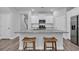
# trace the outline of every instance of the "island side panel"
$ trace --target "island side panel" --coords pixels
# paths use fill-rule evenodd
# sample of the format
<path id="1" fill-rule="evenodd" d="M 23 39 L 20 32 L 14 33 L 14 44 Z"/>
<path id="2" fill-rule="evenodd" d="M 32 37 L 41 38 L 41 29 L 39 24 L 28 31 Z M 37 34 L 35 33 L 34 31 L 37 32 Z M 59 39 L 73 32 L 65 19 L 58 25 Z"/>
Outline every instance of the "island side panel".
<path id="1" fill-rule="evenodd" d="M 63 33 L 61 32 L 62 33 L 58 33 L 56 34 L 57 42 L 57 50 L 64 50 L 63 41 Z"/>
<path id="2" fill-rule="evenodd" d="M 22 50 L 23 50 L 23 40 L 22 42 L 23 39 L 25 34 L 21 33 L 19 33 L 19 48 L 17 49 Z"/>

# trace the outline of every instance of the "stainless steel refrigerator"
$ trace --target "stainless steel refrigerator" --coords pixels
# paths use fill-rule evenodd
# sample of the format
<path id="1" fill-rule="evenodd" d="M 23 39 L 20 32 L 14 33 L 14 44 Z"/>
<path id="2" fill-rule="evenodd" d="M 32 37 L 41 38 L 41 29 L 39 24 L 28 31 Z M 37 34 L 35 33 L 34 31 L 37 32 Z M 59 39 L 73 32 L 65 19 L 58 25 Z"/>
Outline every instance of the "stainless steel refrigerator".
<path id="1" fill-rule="evenodd" d="M 79 45 L 79 15 L 71 17 L 71 42 L 77 45 Z"/>

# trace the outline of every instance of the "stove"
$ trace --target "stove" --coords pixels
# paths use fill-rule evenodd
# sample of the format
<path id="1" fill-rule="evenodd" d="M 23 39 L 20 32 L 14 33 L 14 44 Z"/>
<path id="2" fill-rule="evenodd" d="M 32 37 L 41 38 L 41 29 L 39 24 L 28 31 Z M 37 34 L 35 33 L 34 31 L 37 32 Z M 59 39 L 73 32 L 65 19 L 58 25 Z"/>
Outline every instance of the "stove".
<path id="1" fill-rule="evenodd" d="M 46 25 L 39 25 L 39 29 L 43 29 L 42 30 L 47 28 L 44 26 Z"/>

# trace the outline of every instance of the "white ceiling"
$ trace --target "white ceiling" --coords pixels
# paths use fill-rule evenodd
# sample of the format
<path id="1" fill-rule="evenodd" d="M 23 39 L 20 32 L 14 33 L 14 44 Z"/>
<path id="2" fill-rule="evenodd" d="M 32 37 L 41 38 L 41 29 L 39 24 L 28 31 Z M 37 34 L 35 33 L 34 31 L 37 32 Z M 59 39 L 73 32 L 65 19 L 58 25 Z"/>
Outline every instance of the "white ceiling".
<path id="1" fill-rule="evenodd" d="M 67 9 L 65 10 L 68 11 L 74 8 L 72 7 L 0 7 L 0 13 L 9 13 L 14 12 L 12 13 L 16 12 L 15 13 L 21 12 L 25 12 L 24 13 L 29 11 L 30 10 L 35 10 L 36 13 L 36 11 L 40 11 L 45 12 L 43 11 L 49 12 L 51 10 L 54 12 L 56 12 L 63 9 Z"/>
<path id="2" fill-rule="evenodd" d="M 0 14 L 3 13 L 7 13 L 11 12 L 9 8 L 4 7 L 0 7 Z"/>
<path id="3" fill-rule="evenodd" d="M 34 12 L 31 14 L 36 13 L 48 13 L 46 14 L 50 13 L 54 15 L 52 16 L 57 16 L 55 17 L 61 16 L 66 14 L 66 12 L 74 8 L 75 7 L 14 7 L 10 8 L 13 9 L 20 13 L 25 14 L 31 10 L 32 11 Z"/>
<path id="4" fill-rule="evenodd" d="M 32 10 L 39 11 L 48 11 L 52 9 L 54 11 L 62 9 L 66 9 L 68 11 L 74 8 L 72 7 L 11 7 L 13 8 L 17 11 L 19 12 L 23 12 L 28 11 L 34 9 Z"/>

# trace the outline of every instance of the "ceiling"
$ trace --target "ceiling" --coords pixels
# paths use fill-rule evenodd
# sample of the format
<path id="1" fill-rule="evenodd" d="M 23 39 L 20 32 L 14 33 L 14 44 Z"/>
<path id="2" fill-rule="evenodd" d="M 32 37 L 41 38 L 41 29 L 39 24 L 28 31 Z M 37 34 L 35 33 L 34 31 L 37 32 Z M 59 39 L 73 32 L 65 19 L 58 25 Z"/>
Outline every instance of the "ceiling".
<path id="1" fill-rule="evenodd" d="M 10 9 L 5 7 L 0 7 L 0 14 L 3 13 L 9 13 L 10 11 Z"/>
<path id="2" fill-rule="evenodd" d="M 69 11 L 75 7 L 13 7 L 11 8 L 10 6 L 10 9 L 14 10 L 13 9 L 17 11 L 15 12 L 18 12 L 22 14 L 25 14 L 29 12 L 30 11 L 32 11 L 32 14 L 38 14 L 36 13 L 41 14 L 39 13 L 48 14 L 46 15 L 51 14 L 56 17 L 57 17 L 65 15 L 67 11 Z"/>
<path id="3" fill-rule="evenodd" d="M 13 8 L 17 11 L 19 12 L 23 12 L 31 10 L 38 11 L 50 11 L 50 10 L 54 11 L 58 10 L 65 9 L 68 11 L 74 8 L 75 7 L 11 7 Z"/>
<path id="4" fill-rule="evenodd" d="M 22 14 L 29 12 L 30 10 L 35 13 L 35 12 L 44 13 L 52 13 L 52 11 L 55 16 L 58 15 L 59 15 L 59 16 L 64 14 L 68 11 L 69 11 L 75 7 L 0 7 L 0 13 L 24 13 Z"/>

